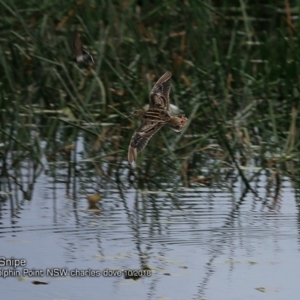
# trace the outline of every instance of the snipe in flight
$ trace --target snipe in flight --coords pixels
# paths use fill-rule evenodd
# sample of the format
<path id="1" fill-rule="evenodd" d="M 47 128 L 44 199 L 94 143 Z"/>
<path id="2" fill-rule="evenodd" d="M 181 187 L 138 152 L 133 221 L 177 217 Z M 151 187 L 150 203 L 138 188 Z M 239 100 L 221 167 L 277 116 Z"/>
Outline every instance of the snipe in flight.
<path id="1" fill-rule="evenodd" d="M 73 34 L 72 41 L 72 50 L 75 57 L 76 62 L 80 63 L 85 62 L 89 60 L 94 64 L 95 63 L 93 57 L 82 45 L 81 39 L 79 34 L 78 32 L 74 32 Z"/>
<path id="2" fill-rule="evenodd" d="M 168 71 L 158 80 L 152 89 L 150 93 L 150 101 L 148 110 L 145 111 L 141 110 L 137 110 L 130 116 L 137 116 L 141 117 L 142 121 L 141 126 L 137 129 L 132 137 L 128 150 L 128 161 L 134 165 L 137 158 L 137 154 L 143 150 L 147 144 L 150 138 L 166 124 L 172 129 L 179 133 L 186 124 L 187 118 L 183 115 L 171 116 L 170 111 L 169 95 L 171 87 L 171 79 L 172 73 Z"/>

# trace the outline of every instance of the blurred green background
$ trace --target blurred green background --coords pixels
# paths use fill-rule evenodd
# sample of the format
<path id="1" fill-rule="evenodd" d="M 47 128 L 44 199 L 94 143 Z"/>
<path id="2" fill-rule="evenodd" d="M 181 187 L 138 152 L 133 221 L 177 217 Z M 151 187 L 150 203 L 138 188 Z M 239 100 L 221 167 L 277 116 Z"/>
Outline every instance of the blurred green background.
<path id="1" fill-rule="evenodd" d="M 0 6 L 0 63 L 1 67 L 0 80 L 1 89 L 0 100 L 0 136 L 2 163 L 9 157 L 16 164 L 21 158 L 31 156 L 41 163 L 41 152 L 51 157 L 58 152 L 69 153 L 73 148 L 64 148 L 75 142 L 78 136 L 83 135 L 87 150 L 96 153 L 98 161 L 112 163 L 126 163 L 127 147 L 138 121 L 123 119 L 130 113 L 148 103 L 148 95 L 155 81 L 168 69 L 173 73 L 172 81 L 171 102 L 179 107 L 190 120 L 184 130 L 178 135 L 165 128 L 152 139 L 139 159 L 139 163 L 160 166 L 161 162 L 192 177 L 198 173 L 193 169 L 207 164 L 213 167 L 229 165 L 239 169 L 241 165 L 257 164 L 262 167 L 297 158 L 299 154 L 298 113 L 299 91 L 299 1 L 195 1 L 82 1 L 1 1 Z M 81 35 L 83 44 L 94 57 L 95 64 L 78 65 L 75 61 L 69 44 L 73 31 L 78 31 Z"/>

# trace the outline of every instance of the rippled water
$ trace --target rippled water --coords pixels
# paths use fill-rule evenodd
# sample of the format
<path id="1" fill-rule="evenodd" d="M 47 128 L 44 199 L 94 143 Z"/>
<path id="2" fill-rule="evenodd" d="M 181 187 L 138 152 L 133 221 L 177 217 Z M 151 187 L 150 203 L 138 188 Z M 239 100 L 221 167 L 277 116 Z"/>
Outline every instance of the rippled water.
<path id="1" fill-rule="evenodd" d="M 2 198 L 0 213 L 0 232 L 1 256 L 27 259 L 26 268 L 46 271 L 51 268 L 74 270 L 121 270 L 151 268 L 152 276 L 136 279 L 126 279 L 122 276 L 108 277 L 49 277 L 31 277 L 25 276 L 0 279 L 2 299 L 182 299 L 292 299 L 299 293 L 298 276 L 300 267 L 299 242 L 299 211 L 292 185 L 287 178 L 283 178 L 279 197 L 274 210 L 263 203 L 266 196 L 266 177 L 262 174 L 256 186 L 257 196 L 250 192 L 243 195 L 243 184 L 238 180 L 227 182 L 227 188 L 218 185 L 204 186 L 194 184 L 189 188 L 179 188 L 178 183 L 168 184 L 159 189 L 138 189 L 128 182 L 128 168 L 121 171 L 120 182 L 94 177 L 87 178 L 79 169 L 76 178 L 67 175 L 67 167 L 50 165 L 48 169 L 39 176 L 33 186 L 33 194 L 30 201 L 24 199 L 20 191 Z M 89 210 L 86 196 L 100 190 L 103 196 L 99 206 L 100 210 Z M 33 285 L 34 281 L 45 281 L 48 285 Z M 269 196 L 269 205 L 273 200 Z"/>

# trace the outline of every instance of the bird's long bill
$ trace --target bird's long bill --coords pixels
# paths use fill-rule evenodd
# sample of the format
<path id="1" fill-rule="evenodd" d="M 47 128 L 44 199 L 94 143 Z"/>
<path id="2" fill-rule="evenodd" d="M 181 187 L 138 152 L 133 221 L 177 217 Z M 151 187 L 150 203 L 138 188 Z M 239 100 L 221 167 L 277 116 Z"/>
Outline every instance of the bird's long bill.
<path id="1" fill-rule="evenodd" d="M 121 122 L 123 122 L 129 119 L 134 116 L 135 116 L 137 111 L 135 111 L 128 116 L 123 118 Z"/>
<path id="2" fill-rule="evenodd" d="M 128 116 L 123 119 L 126 120 L 130 118 L 135 115 L 135 111 Z"/>
<path id="3" fill-rule="evenodd" d="M 132 115 L 126 117 L 124 117 L 120 120 L 120 124 L 124 124 Z"/>
<path id="4" fill-rule="evenodd" d="M 128 160 L 130 164 L 134 167 L 136 166 L 137 152 L 137 148 L 133 148 L 130 144 L 129 146 L 128 151 Z"/>

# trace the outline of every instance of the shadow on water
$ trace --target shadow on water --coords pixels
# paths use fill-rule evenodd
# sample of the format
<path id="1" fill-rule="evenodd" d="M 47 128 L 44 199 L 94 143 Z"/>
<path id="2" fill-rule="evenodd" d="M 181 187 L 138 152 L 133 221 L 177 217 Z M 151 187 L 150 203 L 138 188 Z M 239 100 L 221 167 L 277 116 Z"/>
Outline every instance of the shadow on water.
<path id="1" fill-rule="evenodd" d="M 75 136 L 75 144 L 64 146 L 57 144 L 47 145 L 41 137 L 34 136 L 27 153 L 16 151 L 2 152 L 0 218 L 1 255 L 5 257 L 26 258 L 28 270 L 43 270 L 43 277 L 35 273 L 6 278 L 5 292 L 12 297 L 20 297 L 25 289 L 31 299 L 37 299 L 41 293 L 31 282 L 49 283 L 42 288 L 52 298 L 82 299 L 83 295 L 92 298 L 100 291 L 104 298 L 112 298 L 122 295 L 123 298 L 156 299 L 163 296 L 172 299 L 230 299 L 239 295 L 258 299 L 268 292 L 274 300 L 297 290 L 290 285 L 287 275 L 295 275 L 298 269 L 299 233 L 299 191 L 295 167 L 292 162 L 280 167 L 273 165 L 265 167 L 259 159 L 253 158 L 250 167 L 240 167 L 245 177 L 241 178 L 240 171 L 224 164 L 217 168 L 214 157 L 201 152 L 196 165 L 186 167 L 186 173 L 180 171 L 180 157 L 175 160 L 159 153 L 157 157 L 145 154 L 138 169 L 132 170 L 120 154 L 95 156 L 91 151 L 93 140 L 64 126 L 58 131 L 62 141 L 64 136 Z M 49 268 L 87 271 L 124 270 L 132 269 L 151 273 L 151 277 L 129 274 L 107 278 L 89 275 L 82 276 L 46 276 Z M 80 292 L 74 288 L 79 285 L 85 286 Z M 43 156 L 41 151 L 43 147 L 47 153 Z M 16 285 L 23 288 L 15 289 Z"/>

